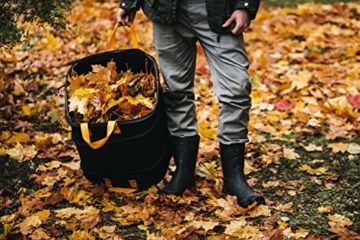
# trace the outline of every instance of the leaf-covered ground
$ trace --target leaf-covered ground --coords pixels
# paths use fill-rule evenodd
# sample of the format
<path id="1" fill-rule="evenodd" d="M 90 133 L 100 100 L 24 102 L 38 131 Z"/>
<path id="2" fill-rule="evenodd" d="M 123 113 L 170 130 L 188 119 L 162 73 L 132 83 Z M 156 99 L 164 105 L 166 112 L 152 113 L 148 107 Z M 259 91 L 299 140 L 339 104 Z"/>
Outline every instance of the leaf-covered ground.
<path id="1" fill-rule="evenodd" d="M 199 47 L 196 83 L 196 94 L 201 142 L 197 167 L 197 188 L 180 198 L 159 197 L 155 186 L 146 191 L 124 196 L 108 182 L 102 185 L 92 185 L 82 175 L 78 153 L 70 137 L 71 127 L 65 122 L 64 93 L 56 94 L 55 89 L 64 84 L 66 72 L 74 61 L 86 56 L 104 51 L 114 25 L 117 3 L 106 1 L 100 2 L 85 0 L 76 4 L 69 20 L 77 25 L 73 32 L 56 32 L 44 27 L 25 26 L 31 31 L 36 31 L 38 38 L 32 39 L 33 49 L 27 50 L 19 47 L 10 52 L 0 51 L 0 58 L 0 239 L 360 239 L 360 214 L 359 210 L 360 188 L 360 120 L 360 3 L 338 3 L 333 5 L 305 4 L 292 8 L 261 7 L 257 18 L 245 34 L 251 65 L 249 70 L 253 83 L 253 96 L 246 170 L 250 185 L 266 198 L 266 205 L 244 210 L 236 205 L 235 198 L 221 194 L 222 175 L 219 166 L 219 154 L 216 136 L 217 116 L 216 98 L 210 90 L 212 85 L 206 61 Z M 135 22 L 136 33 L 143 50 L 155 56 L 150 22 L 140 13 Z M 124 50 L 131 46 L 126 29 L 118 29 L 116 46 Z"/>

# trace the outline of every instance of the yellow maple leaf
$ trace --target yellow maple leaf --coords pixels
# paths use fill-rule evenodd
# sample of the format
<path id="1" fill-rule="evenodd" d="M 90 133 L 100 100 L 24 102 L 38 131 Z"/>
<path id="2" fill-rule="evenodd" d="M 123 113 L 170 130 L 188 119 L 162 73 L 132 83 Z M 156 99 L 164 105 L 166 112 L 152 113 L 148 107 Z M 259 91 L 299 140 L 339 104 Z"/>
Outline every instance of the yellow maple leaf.
<path id="1" fill-rule="evenodd" d="M 101 211 L 106 213 L 107 212 L 114 211 L 115 213 L 117 209 L 119 210 L 121 209 L 117 207 L 115 202 L 110 201 L 106 198 L 105 197 L 102 201 L 102 203 L 103 207 Z"/>
<path id="2" fill-rule="evenodd" d="M 7 153 L 10 157 L 11 158 L 20 162 L 21 162 L 32 159 L 36 156 L 37 152 L 35 145 L 32 145 L 24 147 L 18 141 L 16 145 L 16 146 L 7 150 L 6 151 L 6 155 Z"/>
<path id="3" fill-rule="evenodd" d="M 9 139 L 9 137 L 10 139 L 12 135 L 10 131 L 2 131 L 1 134 L 1 139 L 4 141 Z"/>
<path id="4" fill-rule="evenodd" d="M 295 232 L 295 236 L 294 234 L 295 239 L 304 239 L 309 235 L 309 231 L 305 229 L 299 228 L 301 229 L 299 229 Z"/>
<path id="5" fill-rule="evenodd" d="M 134 224 L 137 222 L 130 222 L 126 219 L 122 217 L 115 217 L 110 219 L 119 223 L 120 223 L 121 226 L 129 226 Z"/>
<path id="6" fill-rule="evenodd" d="M 329 105 L 333 107 L 341 113 L 343 110 L 349 107 L 351 107 L 351 105 L 346 96 L 342 96 L 333 98 L 327 100 L 326 105 Z"/>
<path id="7" fill-rule="evenodd" d="M 212 127 L 210 123 L 210 122 L 205 121 L 201 121 L 199 124 L 198 129 L 199 127 L 199 134 L 204 137 L 209 139 L 213 139 L 216 138 L 217 132 L 217 130 Z"/>
<path id="8" fill-rule="evenodd" d="M 289 74 L 289 76 L 288 76 L 292 84 L 291 87 L 291 89 L 295 89 L 300 90 L 308 86 L 310 81 L 312 77 L 312 73 L 308 71 L 300 71 L 298 72 Z"/>
<path id="9" fill-rule="evenodd" d="M 241 239 L 253 239 L 259 234 L 259 230 L 258 228 L 253 226 L 245 225 L 245 226 L 235 229 L 234 228 L 230 235 L 233 236 L 238 237 Z M 225 229 L 225 233 L 228 234 L 226 230 Z"/>
<path id="10" fill-rule="evenodd" d="M 29 105 L 23 105 L 22 108 L 22 115 L 23 117 L 30 116 L 31 116 L 31 108 L 33 108 Z"/>
<path id="11" fill-rule="evenodd" d="M 326 174 L 327 168 L 323 167 L 318 168 L 314 169 L 307 165 L 303 165 L 298 168 L 302 171 L 305 171 L 312 175 L 319 175 Z"/>
<path id="12" fill-rule="evenodd" d="M 27 133 L 19 132 L 13 132 L 13 136 L 10 138 L 10 142 L 11 141 L 22 143 L 28 143 L 30 141 L 30 137 Z"/>
<path id="13" fill-rule="evenodd" d="M 53 49 L 57 48 L 57 46 L 59 42 L 59 38 L 54 36 L 52 33 L 47 32 L 45 38 L 46 36 L 47 44 L 47 48 Z"/>
<path id="14" fill-rule="evenodd" d="M 153 101 L 151 101 L 151 99 L 147 97 L 145 97 L 141 94 L 138 94 L 135 98 L 137 102 L 142 104 L 151 109 L 155 108 L 154 107 Z"/>
<path id="15" fill-rule="evenodd" d="M 47 219 L 50 215 L 50 213 L 51 213 L 49 209 L 45 209 L 45 210 L 40 211 L 33 214 L 34 216 L 38 216 L 41 221 L 43 221 Z"/>
<path id="16" fill-rule="evenodd" d="M 201 177 L 204 177 L 210 179 L 214 179 L 215 175 L 216 177 L 217 172 L 216 167 L 217 169 L 217 165 L 215 161 L 210 161 L 212 162 L 205 162 L 201 164 L 199 164 L 198 170 L 196 174 Z"/>
<path id="17" fill-rule="evenodd" d="M 106 105 L 102 105 L 101 110 L 103 115 L 107 113 L 109 109 L 110 110 L 113 107 L 117 105 L 123 101 L 124 101 L 124 98 L 121 98 L 117 100 L 113 99 L 110 99 L 108 103 Z"/>
<path id="18" fill-rule="evenodd" d="M 6 152 L 6 154 L 10 156 L 10 158 L 15 160 L 21 162 L 24 160 L 23 146 L 18 142 L 17 141 L 17 145 L 13 148 L 8 149 Z"/>
<path id="19" fill-rule="evenodd" d="M 80 98 L 87 97 L 92 97 L 97 91 L 96 89 L 90 88 L 78 88 L 80 89 L 76 89 L 72 95 L 72 96 L 76 96 Z"/>
<path id="20" fill-rule="evenodd" d="M 151 186 L 151 187 L 146 190 L 147 194 L 149 194 L 158 192 L 158 188 L 154 185 Z"/>
<path id="21" fill-rule="evenodd" d="M 21 84 L 18 81 L 14 81 L 15 84 L 14 89 L 12 92 L 13 95 L 18 96 L 25 96 L 23 95 L 27 96 L 28 94 L 24 89 Z"/>
<path id="22" fill-rule="evenodd" d="M 83 190 L 79 190 L 81 191 L 76 192 L 74 196 L 73 197 L 72 202 L 77 203 L 82 202 L 91 197 L 92 195 L 92 194 Z"/>
<path id="23" fill-rule="evenodd" d="M 76 230 L 78 231 L 74 231 L 69 237 L 70 240 L 95 240 L 95 237 L 94 236 L 90 236 L 88 232 L 83 230 Z"/>

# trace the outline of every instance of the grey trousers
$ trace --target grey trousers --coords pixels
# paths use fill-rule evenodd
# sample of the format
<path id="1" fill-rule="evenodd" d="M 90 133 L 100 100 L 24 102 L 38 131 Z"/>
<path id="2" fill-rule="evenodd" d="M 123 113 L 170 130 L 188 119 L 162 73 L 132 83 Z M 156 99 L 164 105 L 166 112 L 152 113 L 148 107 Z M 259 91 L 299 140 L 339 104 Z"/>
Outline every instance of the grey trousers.
<path id="1" fill-rule="evenodd" d="M 222 144 L 244 143 L 248 141 L 248 132 L 249 110 L 251 106 L 251 82 L 248 73 L 249 61 L 245 49 L 243 35 L 235 36 L 229 33 L 219 35 L 211 31 L 208 24 L 205 0 L 179 0 L 177 14 L 178 24 L 170 25 L 153 22 L 153 29 L 155 46 L 159 61 L 160 67 L 164 80 L 171 91 L 164 97 L 167 105 L 168 126 L 170 133 L 174 136 L 192 136 L 198 133 L 198 128 L 194 98 L 194 82 L 196 63 L 196 41 L 200 43 L 204 51 L 210 70 L 214 92 L 219 101 L 218 132 L 218 139 Z"/>

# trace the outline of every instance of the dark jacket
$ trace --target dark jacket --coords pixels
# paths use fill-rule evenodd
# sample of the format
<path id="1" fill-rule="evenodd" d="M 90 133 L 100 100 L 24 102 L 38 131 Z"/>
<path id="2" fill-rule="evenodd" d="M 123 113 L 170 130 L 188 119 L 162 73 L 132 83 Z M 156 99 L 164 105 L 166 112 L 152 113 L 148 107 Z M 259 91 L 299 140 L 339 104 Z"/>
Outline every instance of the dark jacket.
<path id="1" fill-rule="evenodd" d="M 206 0 L 209 24 L 211 28 L 214 32 L 221 33 L 231 30 L 222 28 L 222 24 L 228 19 L 233 11 L 237 9 L 245 9 L 249 12 L 251 20 L 255 19 L 259 6 L 260 0 Z M 162 23 L 171 24 L 176 23 L 176 16 L 177 4 L 178 0 L 121 0 L 120 7 L 126 10 L 138 10 L 141 6 L 145 15 L 153 21 Z"/>

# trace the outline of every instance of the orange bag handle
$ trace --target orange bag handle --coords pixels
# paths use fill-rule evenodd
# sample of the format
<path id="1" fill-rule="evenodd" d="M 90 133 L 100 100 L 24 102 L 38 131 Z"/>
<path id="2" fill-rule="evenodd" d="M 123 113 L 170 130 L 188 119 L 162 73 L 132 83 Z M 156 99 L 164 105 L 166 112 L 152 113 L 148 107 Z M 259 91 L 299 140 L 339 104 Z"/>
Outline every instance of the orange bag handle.
<path id="1" fill-rule="evenodd" d="M 121 131 L 117 124 L 116 125 L 116 121 L 109 121 L 107 124 L 107 132 L 105 137 L 104 138 L 94 142 L 91 142 L 90 137 L 91 134 L 88 125 L 88 123 L 81 123 L 80 126 L 81 133 L 84 140 L 90 147 L 94 149 L 98 149 L 102 147 L 107 141 L 111 135 L 112 133 L 117 134 L 121 133 Z"/>
<path id="2" fill-rule="evenodd" d="M 80 126 L 81 133 L 84 140 L 90 147 L 94 149 L 98 149 L 102 147 L 107 141 L 112 134 L 118 134 L 122 132 L 116 123 L 116 121 L 108 121 L 107 126 L 107 133 L 105 137 L 104 138 L 94 142 L 91 142 L 90 137 L 91 134 L 88 125 L 88 123 L 81 123 Z M 108 186 L 110 191 L 114 191 L 115 192 L 128 194 L 132 193 L 138 190 L 138 186 L 136 180 L 130 180 L 128 181 L 131 187 L 129 188 L 116 187 Z"/>
<path id="3" fill-rule="evenodd" d="M 130 37 L 131 43 L 132 41 L 133 48 L 139 48 L 138 40 L 137 39 L 134 28 L 133 24 L 131 22 L 130 27 L 125 28 L 128 33 L 128 34 Z M 108 42 L 107 46 L 106 51 L 111 51 L 115 49 L 115 37 L 118 26 L 118 24 L 116 23 L 111 36 Z"/>

